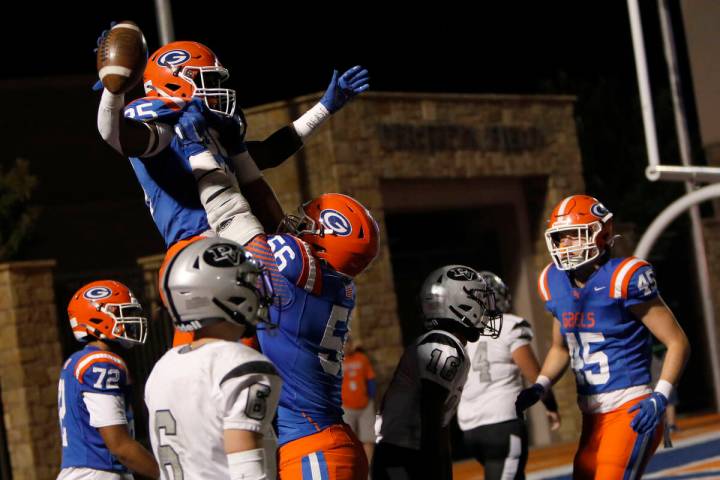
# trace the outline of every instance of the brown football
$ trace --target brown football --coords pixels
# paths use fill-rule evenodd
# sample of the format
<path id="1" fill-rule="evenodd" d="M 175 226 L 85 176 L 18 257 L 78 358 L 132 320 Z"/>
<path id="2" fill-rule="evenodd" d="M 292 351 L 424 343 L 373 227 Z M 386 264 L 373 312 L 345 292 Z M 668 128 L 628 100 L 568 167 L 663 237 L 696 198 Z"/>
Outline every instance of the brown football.
<path id="1" fill-rule="evenodd" d="M 104 87 L 111 92 L 116 94 L 125 93 L 134 87 L 141 78 L 147 62 L 147 47 L 143 33 L 133 21 L 124 21 L 114 25 L 99 47 L 97 53 L 97 70 Z"/>

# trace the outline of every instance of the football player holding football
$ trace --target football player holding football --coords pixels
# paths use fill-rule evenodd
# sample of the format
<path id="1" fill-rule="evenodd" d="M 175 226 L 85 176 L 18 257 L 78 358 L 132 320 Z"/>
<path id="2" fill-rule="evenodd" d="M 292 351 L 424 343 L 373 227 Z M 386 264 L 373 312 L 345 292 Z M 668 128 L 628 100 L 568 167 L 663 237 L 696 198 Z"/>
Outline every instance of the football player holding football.
<path id="1" fill-rule="evenodd" d="M 208 127 L 205 131 L 207 146 L 222 169 L 241 182 L 239 186 L 246 197 L 252 201 L 255 213 L 268 231 L 274 231 L 283 215 L 260 170 L 276 166 L 300 149 L 309 135 L 334 113 L 343 108 L 350 99 L 369 88 L 367 70 L 357 65 L 340 75 L 335 71 L 326 92 L 317 104 L 291 124 L 280 129 L 263 141 L 245 141 L 246 124 L 241 110 L 236 104 L 236 92 L 222 85 L 230 75 L 210 48 L 197 42 L 179 41 L 165 45 L 150 55 L 143 76 L 146 97 L 127 102 L 123 94 L 116 95 L 104 88 L 98 110 L 98 129 L 103 139 L 117 151 L 128 157 L 145 195 L 146 204 L 168 248 L 194 236 L 211 233 L 212 218 L 242 207 L 231 202 L 223 205 L 223 210 L 206 212 L 198 197 L 193 174 L 183 167 L 182 149 L 174 128 L 183 112 L 193 108 L 203 115 Z M 230 221 L 216 232 L 233 238 L 234 225 Z"/>

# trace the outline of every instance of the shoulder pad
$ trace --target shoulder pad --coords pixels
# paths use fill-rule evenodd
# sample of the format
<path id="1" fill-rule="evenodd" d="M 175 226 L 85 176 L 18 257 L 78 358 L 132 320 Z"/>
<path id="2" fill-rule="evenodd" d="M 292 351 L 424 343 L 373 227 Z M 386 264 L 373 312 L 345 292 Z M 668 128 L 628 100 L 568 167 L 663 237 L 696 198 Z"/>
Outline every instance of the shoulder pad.
<path id="1" fill-rule="evenodd" d="M 520 318 L 519 321 L 514 322 L 510 323 L 511 327 L 508 333 L 510 337 L 516 340 L 524 340 L 531 341 L 533 337 L 532 327 L 530 323 L 524 318 Z"/>
<path id="2" fill-rule="evenodd" d="M 547 302 L 551 300 L 551 292 L 549 284 L 549 272 L 554 264 L 550 263 L 543 269 L 538 279 L 538 286 L 537 284 L 539 294 L 543 301 Z"/>
<path id="3" fill-rule="evenodd" d="M 426 345 L 424 344 L 433 343 L 443 345 L 457 349 L 457 345 L 455 341 L 449 336 L 444 334 L 439 331 L 432 331 L 424 336 L 419 338 L 417 342 L 417 346 Z"/>
<path id="4" fill-rule="evenodd" d="M 280 376 L 272 363 L 266 359 L 258 359 L 251 361 L 245 362 L 233 368 L 225 374 L 220 381 L 220 385 L 229 380 L 247 375 L 265 375 Z"/>
<path id="5" fill-rule="evenodd" d="M 293 235 L 283 234 L 279 235 L 274 235 L 268 238 L 268 242 L 276 260 L 278 268 L 282 275 L 291 282 L 309 293 L 318 294 L 322 291 L 322 269 L 319 261 L 313 256 L 309 245 Z"/>
<path id="6" fill-rule="evenodd" d="M 124 116 L 129 119 L 140 122 L 153 122 L 158 121 L 171 124 L 175 122 L 182 112 L 187 102 L 183 99 L 176 97 L 144 97 L 131 102 L 124 108 Z"/>
<path id="7" fill-rule="evenodd" d="M 458 372 L 462 369 L 462 365 L 466 360 L 464 350 L 460 347 L 449 337 L 440 333 L 431 333 L 419 341 L 417 345 L 418 368 L 420 373 L 420 378 L 429 380 L 442 386 L 449 389 Z"/>
<path id="8" fill-rule="evenodd" d="M 610 284 L 609 295 L 613 298 L 620 299 L 624 299 L 628 298 L 628 290 L 633 276 L 641 267 L 648 267 L 652 269 L 651 265 L 646 261 L 636 257 L 631 256 L 621 260 L 615 266 L 611 277 Z"/>
<path id="9" fill-rule="evenodd" d="M 104 351 L 96 351 L 87 354 L 79 359 L 75 367 L 74 375 L 80 384 L 83 384 L 90 388 L 106 391 L 118 390 L 127 384 L 128 373 L 126 364 L 121 358 L 112 352 Z"/>

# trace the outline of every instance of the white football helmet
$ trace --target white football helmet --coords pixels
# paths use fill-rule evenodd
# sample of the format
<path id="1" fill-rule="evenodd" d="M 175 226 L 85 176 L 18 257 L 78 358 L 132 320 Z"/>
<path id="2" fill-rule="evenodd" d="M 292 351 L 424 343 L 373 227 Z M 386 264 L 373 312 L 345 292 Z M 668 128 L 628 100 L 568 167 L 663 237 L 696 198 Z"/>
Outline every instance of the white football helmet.
<path id="1" fill-rule="evenodd" d="M 489 336 L 496 339 L 499 335 L 502 327 L 502 313 L 497 310 L 493 291 L 474 269 L 460 265 L 449 265 L 434 270 L 426 279 L 421 289 L 421 303 L 426 329 L 442 328 L 443 324 L 449 321 L 459 324 L 467 330 L 469 342 L 476 341 L 479 336 Z"/>
<path id="2" fill-rule="evenodd" d="M 183 331 L 192 331 L 219 321 L 226 321 L 247 326 L 246 334 L 251 334 L 258 323 L 268 321 L 268 309 L 272 299 L 272 285 L 262 266 L 239 243 L 216 236 L 191 243 L 183 249 L 170 261 L 161 278 L 161 287 L 164 293 L 163 298 L 176 327 Z"/>

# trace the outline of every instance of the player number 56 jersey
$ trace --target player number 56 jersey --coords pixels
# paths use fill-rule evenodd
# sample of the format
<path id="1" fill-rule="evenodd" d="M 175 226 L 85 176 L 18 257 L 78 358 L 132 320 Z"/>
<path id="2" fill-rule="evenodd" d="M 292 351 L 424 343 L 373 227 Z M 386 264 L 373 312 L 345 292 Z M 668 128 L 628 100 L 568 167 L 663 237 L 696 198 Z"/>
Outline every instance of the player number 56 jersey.
<path id="1" fill-rule="evenodd" d="M 415 343 L 407 348 L 402 356 L 391 383 L 384 397 L 376 425 L 377 441 L 417 450 L 421 448 L 421 435 L 420 402 L 422 380 L 429 380 L 445 388 L 448 392 L 442 414 L 442 425 L 447 426 L 455 414 L 460 396 L 468 374 L 469 364 L 462 343 L 453 335 L 445 331 L 433 330 L 418 338 Z"/>
<path id="2" fill-rule="evenodd" d="M 313 255 L 309 245 L 293 235 L 283 234 L 270 236 L 266 242 L 258 236 L 247 245 L 247 250 L 264 264 L 272 279 L 276 300 L 270 311 L 271 320 L 279 327 L 272 329 L 258 328 L 258 337 L 262 350 L 277 368 L 284 382 L 278 410 L 278 433 L 280 445 L 315 433 L 328 426 L 342 423 L 343 412 L 341 399 L 343 348 L 350 325 L 350 316 L 355 303 L 355 286 L 351 280 L 334 271 Z"/>

